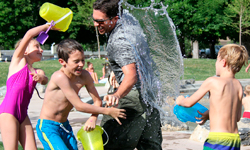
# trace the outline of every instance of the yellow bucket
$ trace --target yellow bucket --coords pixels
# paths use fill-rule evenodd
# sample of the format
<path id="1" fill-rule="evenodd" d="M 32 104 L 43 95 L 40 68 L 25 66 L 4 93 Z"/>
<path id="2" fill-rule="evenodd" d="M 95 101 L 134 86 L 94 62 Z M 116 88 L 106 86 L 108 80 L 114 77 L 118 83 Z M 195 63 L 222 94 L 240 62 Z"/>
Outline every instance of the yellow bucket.
<path id="1" fill-rule="evenodd" d="M 84 150 L 104 150 L 104 146 L 107 144 L 108 140 L 108 136 L 105 130 L 101 127 L 97 125 L 96 124 L 96 128 L 94 130 L 90 131 L 89 132 L 84 130 L 84 125 L 77 133 L 77 139 L 81 141 L 83 146 Z M 107 136 L 107 140 L 105 144 L 103 144 L 102 136 L 103 132 L 104 131 Z"/>
<path id="2" fill-rule="evenodd" d="M 41 7 L 39 12 L 40 16 L 48 22 L 50 23 L 53 20 L 55 24 L 55 28 L 61 29 L 59 31 L 65 32 L 68 28 L 72 20 L 73 16 L 73 15 L 72 11 L 68 8 L 63 8 L 58 6 L 51 3 L 45 2 Z"/>

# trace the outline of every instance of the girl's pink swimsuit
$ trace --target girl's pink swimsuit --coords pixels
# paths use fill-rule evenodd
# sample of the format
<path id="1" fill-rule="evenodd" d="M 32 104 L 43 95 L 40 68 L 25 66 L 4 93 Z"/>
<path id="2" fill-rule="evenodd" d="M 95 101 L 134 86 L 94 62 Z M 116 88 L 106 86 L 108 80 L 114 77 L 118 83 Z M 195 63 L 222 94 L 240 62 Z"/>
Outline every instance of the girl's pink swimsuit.
<path id="1" fill-rule="evenodd" d="M 18 120 L 20 124 L 23 122 L 27 115 L 27 110 L 35 87 L 37 82 L 33 80 L 31 73 L 28 68 L 28 64 L 26 64 L 21 70 L 11 76 L 7 81 L 7 91 L 4 99 L 0 106 L 0 114 L 3 113 L 8 113 L 12 115 Z"/>

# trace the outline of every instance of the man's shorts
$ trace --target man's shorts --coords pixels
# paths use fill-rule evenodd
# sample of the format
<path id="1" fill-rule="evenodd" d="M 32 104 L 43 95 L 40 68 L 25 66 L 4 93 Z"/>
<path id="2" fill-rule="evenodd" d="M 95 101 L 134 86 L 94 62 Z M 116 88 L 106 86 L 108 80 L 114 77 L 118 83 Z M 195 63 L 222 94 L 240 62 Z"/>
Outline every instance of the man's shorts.
<path id="1" fill-rule="evenodd" d="M 72 129 L 68 121 L 67 121 L 63 123 L 56 122 L 51 120 L 39 119 L 37 124 L 36 127 L 37 134 L 39 139 L 43 145 L 44 149 L 45 150 L 76 150 L 78 149 L 77 144 L 77 142 L 72 130 Z"/>
<path id="2" fill-rule="evenodd" d="M 241 140 L 239 134 L 232 133 L 220 132 L 210 132 L 207 139 L 206 140 L 204 144 L 204 148 L 203 150 L 236 150 L 240 150 L 241 142 Z"/>

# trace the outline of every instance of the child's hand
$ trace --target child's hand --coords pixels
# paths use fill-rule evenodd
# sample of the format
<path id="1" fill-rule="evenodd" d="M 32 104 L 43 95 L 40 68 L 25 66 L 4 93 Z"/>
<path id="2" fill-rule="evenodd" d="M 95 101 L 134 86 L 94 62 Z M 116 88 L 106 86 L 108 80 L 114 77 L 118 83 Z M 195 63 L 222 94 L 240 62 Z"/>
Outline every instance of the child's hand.
<path id="1" fill-rule="evenodd" d="M 199 118 L 195 117 L 197 119 L 202 120 L 200 121 L 196 121 L 197 124 L 201 125 L 205 124 L 206 121 L 209 120 L 209 110 L 205 111 L 207 112 L 202 113 L 198 111 L 197 112 L 203 116 Z"/>
<path id="2" fill-rule="evenodd" d="M 33 76 L 33 80 L 40 83 L 43 81 L 44 77 L 44 75 L 42 75 L 35 73 L 29 73 Z"/>
<path id="3" fill-rule="evenodd" d="M 62 29 L 56 28 L 54 25 L 51 29 L 51 30 L 55 30 L 58 31 Z"/>
<path id="4" fill-rule="evenodd" d="M 178 96 L 178 98 L 176 100 L 176 104 L 179 105 L 180 105 L 181 101 L 186 98 L 182 95 Z"/>
<path id="5" fill-rule="evenodd" d="M 112 106 L 117 107 L 119 102 L 119 97 L 115 95 L 106 95 L 105 97 L 104 95 L 103 101 L 106 101 L 106 106 Z"/>
<path id="6" fill-rule="evenodd" d="M 115 75 L 113 71 L 110 73 L 110 85 L 114 87 L 112 88 L 118 88 L 118 83 L 117 83 Z"/>
<path id="7" fill-rule="evenodd" d="M 87 131 L 91 131 L 95 129 L 96 123 L 96 118 L 92 118 L 90 117 L 86 122 L 84 126 L 84 130 Z"/>
<path id="8" fill-rule="evenodd" d="M 118 118 L 118 117 L 121 118 L 126 119 L 126 115 L 127 114 L 123 113 L 127 111 L 124 109 L 119 109 L 115 108 L 111 107 L 113 108 L 107 108 L 111 110 L 110 111 L 109 115 L 113 117 L 115 120 L 116 118 L 117 123 L 118 122 L 121 126 L 122 124 Z"/>
<path id="9" fill-rule="evenodd" d="M 57 28 L 53 25 L 50 29 L 51 30 L 57 30 L 57 31 L 61 29 Z M 45 26 L 46 26 L 46 30 L 49 28 L 51 23 L 46 23 Z"/>

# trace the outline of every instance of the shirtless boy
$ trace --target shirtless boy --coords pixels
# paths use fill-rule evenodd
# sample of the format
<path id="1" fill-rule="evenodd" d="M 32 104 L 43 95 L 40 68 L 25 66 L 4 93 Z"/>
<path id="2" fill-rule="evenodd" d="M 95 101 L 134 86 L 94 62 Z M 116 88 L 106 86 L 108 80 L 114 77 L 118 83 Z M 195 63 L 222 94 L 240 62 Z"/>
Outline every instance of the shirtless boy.
<path id="1" fill-rule="evenodd" d="M 243 118 L 249 118 L 250 120 L 250 85 L 248 85 L 246 86 L 245 87 L 244 93 L 247 95 L 242 99 L 242 103 L 244 108 Z"/>
<path id="2" fill-rule="evenodd" d="M 102 108 L 102 102 L 96 90 L 94 85 L 93 80 L 90 75 L 87 71 L 83 69 L 85 62 L 83 49 L 81 45 L 76 41 L 71 39 L 67 39 L 60 42 L 57 49 L 58 55 L 58 62 L 62 65 L 61 69 L 53 73 L 46 89 L 45 96 L 40 116 L 36 128 L 38 136 L 44 147 L 44 149 L 70 149 L 77 150 L 77 142 L 75 138 L 71 127 L 68 120 L 67 120 L 70 110 L 74 107 L 79 111 L 92 114 L 85 124 L 84 130 L 89 131 L 94 129 L 95 127 L 98 114 L 104 114 L 112 116 L 120 124 L 118 117 L 125 119 L 125 109 L 109 108 Z M 82 102 L 78 96 L 78 92 L 84 85 L 92 98 L 95 106 Z"/>
<path id="3" fill-rule="evenodd" d="M 240 149 L 241 140 L 238 131 L 237 123 L 241 117 L 241 113 L 243 92 L 242 87 L 239 81 L 235 78 L 235 74 L 240 71 L 243 65 L 247 64 L 248 59 L 248 55 L 247 51 L 244 46 L 240 46 L 235 44 L 229 44 L 222 47 L 219 52 L 215 66 L 216 66 L 216 75 L 220 77 L 211 77 L 207 78 L 201 86 L 191 97 L 187 98 L 180 96 L 176 99 L 176 104 L 186 107 L 190 107 L 197 103 L 208 91 L 210 94 L 210 109 L 206 113 L 210 115 L 203 114 L 202 120 L 200 124 L 203 124 L 209 117 L 210 121 L 210 131 L 209 135 L 204 144 L 204 150 L 219 149 L 228 149 L 232 150 L 236 149 Z"/>

